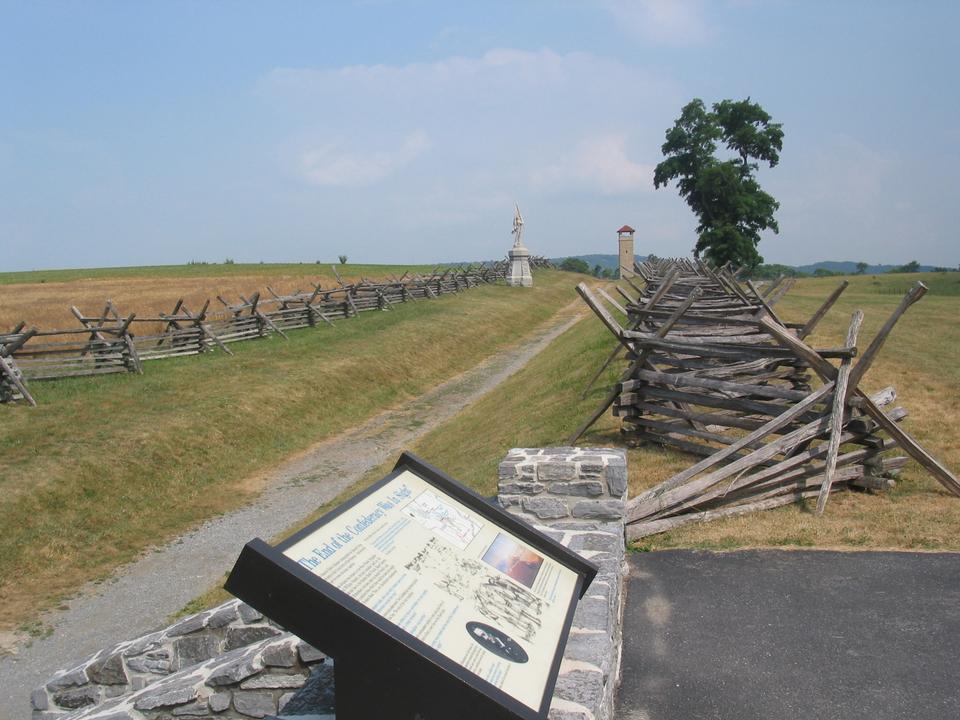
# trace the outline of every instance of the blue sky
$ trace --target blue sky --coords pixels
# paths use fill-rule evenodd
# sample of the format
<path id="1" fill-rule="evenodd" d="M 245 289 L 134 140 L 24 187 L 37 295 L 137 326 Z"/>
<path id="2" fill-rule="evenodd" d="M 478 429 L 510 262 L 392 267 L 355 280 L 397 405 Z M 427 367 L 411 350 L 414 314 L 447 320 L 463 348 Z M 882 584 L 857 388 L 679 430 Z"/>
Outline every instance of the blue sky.
<path id="1" fill-rule="evenodd" d="M 514 200 L 524 212 L 526 245 L 547 256 L 615 251 L 616 229 L 626 222 L 637 229 L 637 252 L 689 256 L 695 240 L 693 216 L 674 188 L 654 190 L 651 179 L 665 131 L 692 97 L 715 100 L 751 96 L 785 127 L 780 166 L 760 171 L 760 183 L 780 201 L 780 234 L 766 236 L 759 249 L 766 261 L 799 264 L 826 259 L 956 266 L 960 260 L 960 97 L 954 36 L 960 24 L 960 3 L 755 0 L 555 0 L 551 2 L 96 2 L 0 2 L 0 270 L 217 261 L 328 262 L 343 252 L 356 262 L 432 262 L 501 257 L 509 247 Z"/>

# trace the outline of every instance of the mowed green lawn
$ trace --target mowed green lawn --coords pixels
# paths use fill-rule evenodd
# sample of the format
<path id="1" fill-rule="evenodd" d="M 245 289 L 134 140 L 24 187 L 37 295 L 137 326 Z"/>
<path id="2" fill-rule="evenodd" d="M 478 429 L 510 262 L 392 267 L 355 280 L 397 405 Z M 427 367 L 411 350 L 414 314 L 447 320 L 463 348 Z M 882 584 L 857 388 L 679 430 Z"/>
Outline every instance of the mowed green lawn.
<path id="1" fill-rule="evenodd" d="M 220 353 L 147 363 L 144 376 L 124 375 L 34 383 L 30 386 L 40 406 L 8 405 L 0 407 L 0 623 L 3 628 L 17 627 L 86 582 L 103 576 L 152 545 L 166 541 L 205 519 L 247 503 L 257 494 L 259 474 L 319 440 L 348 429 L 388 407 L 410 399 L 515 342 L 574 300 L 577 276 L 555 271 L 537 271 L 534 289 L 484 286 L 432 300 L 404 304 L 389 312 L 370 312 L 329 327 L 291 331 L 289 342 L 277 337 L 232 345 L 234 358 Z"/>

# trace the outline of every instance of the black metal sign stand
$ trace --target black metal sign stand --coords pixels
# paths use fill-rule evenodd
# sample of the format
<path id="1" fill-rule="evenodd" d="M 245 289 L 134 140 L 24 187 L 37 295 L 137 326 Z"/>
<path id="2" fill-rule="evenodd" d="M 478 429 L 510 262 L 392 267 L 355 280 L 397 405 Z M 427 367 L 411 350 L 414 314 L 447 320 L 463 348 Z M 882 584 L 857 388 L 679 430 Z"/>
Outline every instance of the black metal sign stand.
<path id="1" fill-rule="evenodd" d="M 337 720 L 546 720 L 563 651 L 576 604 L 597 572 L 596 566 L 507 513 L 413 455 L 405 452 L 389 476 L 301 531 L 273 547 L 258 538 L 246 544 L 226 584 L 226 589 L 303 639 L 334 658 Z M 575 572 L 577 579 L 556 644 L 548 678 L 538 709 L 534 710 L 431 647 L 286 556 L 283 551 L 350 508 L 405 471 L 409 471 L 449 497 L 466 506 L 491 523 L 518 538 L 549 559 Z"/>

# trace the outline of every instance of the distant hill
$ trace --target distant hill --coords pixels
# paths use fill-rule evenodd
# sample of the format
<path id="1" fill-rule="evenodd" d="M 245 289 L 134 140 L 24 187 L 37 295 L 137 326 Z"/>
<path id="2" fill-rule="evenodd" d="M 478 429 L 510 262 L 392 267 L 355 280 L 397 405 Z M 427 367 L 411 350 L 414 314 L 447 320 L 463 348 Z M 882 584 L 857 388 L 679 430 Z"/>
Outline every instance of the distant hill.
<path id="1" fill-rule="evenodd" d="M 857 262 L 851 261 L 823 261 L 800 266 L 788 266 L 800 273 L 812 276 L 819 268 L 837 274 L 855 274 L 857 270 Z M 584 254 L 586 255 L 564 256 L 549 259 L 557 265 L 567 257 L 572 257 L 584 260 L 592 269 L 595 265 L 599 265 L 603 268 L 616 269 L 619 264 L 618 256 L 614 254 Z M 884 274 L 900 266 L 892 265 L 877 264 L 868 266 L 864 274 Z M 936 266 L 920 265 L 918 271 L 925 272 L 934 270 Z M 636 255 L 637 262 L 643 262 L 647 256 Z"/>
<path id="2" fill-rule="evenodd" d="M 558 264 L 568 257 L 573 257 L 585 261 L 591 269 L 598 264 L 601 268 L 610 269 L 617 269 L 619 266 L 619 256 L 615 254 L 585 254 L 587 255 L 564 256 L 553 258 L 549 258 L 551 262 Z M 637 255 L 635 259 L 639 262 L 646 260 L 647 256 L 641 256 Z"/>
<path id="3" fill-rule="evenodd" d="M 822 261 L 817 263 L 800 266 L 794 266 L 797 271 L 807 274 L 813 274 L 818 269 L 824 269 L 837 274 L 856 274 L 856 270 L 857 262 L 851 261 Z M 880 265 L 869 265 L 864 274 L 881 274 L 886 273 L 900 266 L 879 264 Z M 918 271 L 925 272 L 934 270 L 934 266 L 924 265 L 920 265 Z"/>

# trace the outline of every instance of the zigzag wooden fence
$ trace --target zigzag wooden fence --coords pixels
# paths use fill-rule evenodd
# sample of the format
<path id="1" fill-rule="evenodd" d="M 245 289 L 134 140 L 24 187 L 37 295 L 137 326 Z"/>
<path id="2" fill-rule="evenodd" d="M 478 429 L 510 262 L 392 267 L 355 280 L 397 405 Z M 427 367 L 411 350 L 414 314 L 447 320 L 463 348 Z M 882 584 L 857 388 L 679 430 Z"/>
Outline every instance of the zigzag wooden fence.
<path id="1" fill-rule="evenodd" d="M 27 329 L 24 322 L 0 337 L 0 402 L 24 401 L 36 405 L 28 389 L 28 382 L 61 378 L 116 373 L 143 373 L 143 362 L 219 350 L 231 355 L 228 344 L 276 334 L 286 338 L 285 330 L 332 324 L 336 321 L 358 316 L 361 312 L 392 309 L 397 304 L 435 298 L 504 279 L 509 267 L 505 261 L 436 270 L 425 276 L 406 274 L 381 282 L 366 279 L 350 284 L 344 283 L 335 269 L 339 286 L 324 288 L 314 283 L 310 289 L 282 295 L 267 287 L 268 297 L 258 292 L 233 303 L 218 295 L 219 308 L 211 311 L 211 300 L 194 312 L 180 299 L 169 313 L 147 316 L 125 314 L 108 300 L 99 316 L 84 315 L 76 306 L 70 309 L 82 327 L 50 330 Z M 544 258 L 535 258 L 536 267 L 550 266 Z"/>
<path id="2" fill-rule="evenodd" d="M 914 458 L 953 494 L 960 496 L 960 481 L 899 426 L 908 411 L 891 405 L 897 396 L 893 387 L 869 396 L 858 387 L 897 321 L 927 290 L 917 282 L 862 354 L 858 352 L 858 336 L 864 313 L 854 312 L 845 340 L 835 348 L 812 348 L 805 340 L 847 287 L 844 281 L 805 323 L 783 323 L 773 308 L 790 286 L 781 280 L 760 289 L 751 282 L 742 283 L 726 268 L 718 270 L 687 260 L 653 261 L 635 267 L 645 287 L 627 281 L 637 297 L 618 287 L 626 306 L 603 292 L 600 299 L 581 283 L 577 290 L 618 341 L 605 366 L 623 351 L 630 364 L 595 412 L 572 434 L 571 445 L 611 406 L 622 421 L 621 433 L 631 442 L 647 442 L 673 447 L 703 459 L 629 501 L 627 534 L 631 540 L 693 522 L 701 522 L 789 504 L 805 498 L 817 498 L 817 512 L 822 514 L 831 491 L 852 487 L 879 489 L 889 488 L 908 457 L 888 455 L 897 449 Z M 602 300 L 626 314 L 629 326 L 620 325 Z"/>

